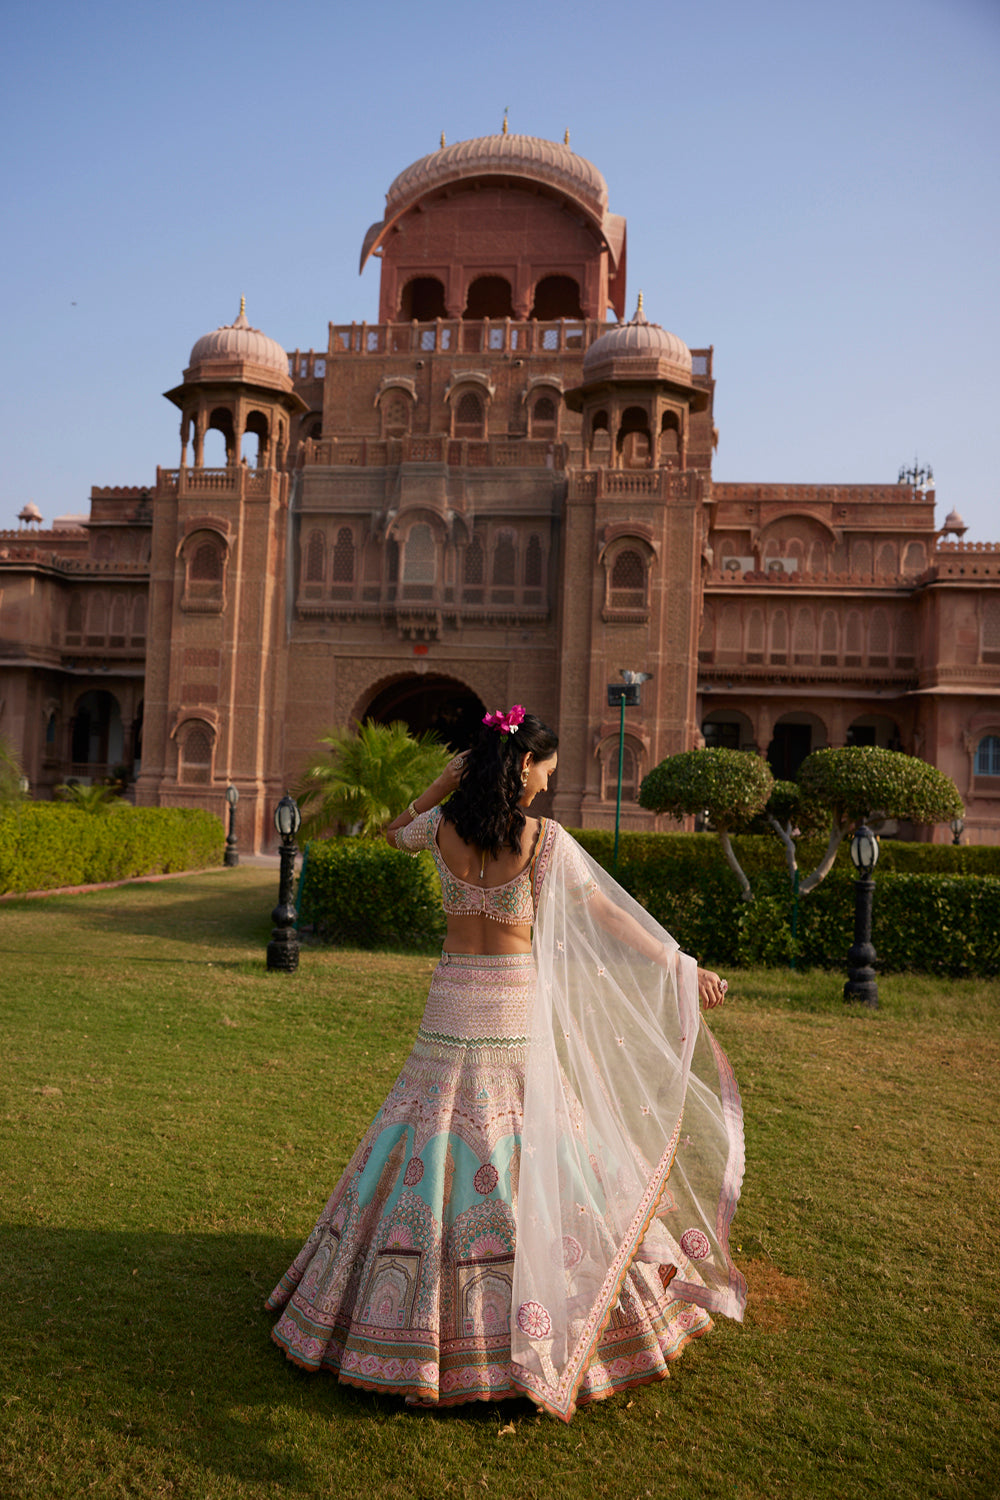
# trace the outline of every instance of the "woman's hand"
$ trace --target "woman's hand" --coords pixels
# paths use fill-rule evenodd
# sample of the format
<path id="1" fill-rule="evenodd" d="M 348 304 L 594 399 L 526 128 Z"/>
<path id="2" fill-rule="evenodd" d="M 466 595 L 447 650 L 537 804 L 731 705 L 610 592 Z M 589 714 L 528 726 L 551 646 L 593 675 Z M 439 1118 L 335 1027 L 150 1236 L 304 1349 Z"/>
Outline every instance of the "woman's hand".
<path id="1" fill-rule="evenodd" d="M 708 1010 L 723 1004 L 728 988 L 728 982 L 720 977 L 717 973 L 698 968 L 698 978 L 699 1000 L 702 1009 Z"/>
<path id="2" fill-rule="evenodd" d="M 465 763 L 465 753 L 459 753 L 452 758 L 439 778 L 437 783 L 442 789 L 442 797 L 449 795 L 458 788 Z"/>

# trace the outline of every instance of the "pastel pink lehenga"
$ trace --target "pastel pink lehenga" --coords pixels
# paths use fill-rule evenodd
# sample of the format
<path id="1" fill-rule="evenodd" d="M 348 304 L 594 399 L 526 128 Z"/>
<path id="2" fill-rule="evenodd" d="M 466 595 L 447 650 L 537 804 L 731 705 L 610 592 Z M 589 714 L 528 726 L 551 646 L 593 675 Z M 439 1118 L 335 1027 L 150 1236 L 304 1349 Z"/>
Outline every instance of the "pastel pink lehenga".
<path id="1" fill-rule="evenodd" d="M 266 1303 L 281 1314 L 272 1335 L 291 1360 L 308 1369 L 329 1368 L 343 1382 L 437 1406 L 523 1396 L 567 1422 L 579 1404 L 664 1377 L 686 1343 L 712 1327 L 711 1313 L 742 1318 L 746 1287 L 728 1252 L 728 1236 L 744 1169 L 742 1113 L 732 1070 L 699 1013 L 696 964 L 555 822 L 543 820 L 531 866 L 520 878 L 478 899 L 535 908 L 531 954 L 497 956 L 444 954 L 434 973 L 414 1049 L 297 1257 Z M 441 809 L 431 809 L 396 836 L 407 850 L 431 849 L 441 875 L 445 901 L 462 896 L 435 843 Z M 620 935 L 599 891 L 662 944 L 662 959 L 653 963 Z"/>

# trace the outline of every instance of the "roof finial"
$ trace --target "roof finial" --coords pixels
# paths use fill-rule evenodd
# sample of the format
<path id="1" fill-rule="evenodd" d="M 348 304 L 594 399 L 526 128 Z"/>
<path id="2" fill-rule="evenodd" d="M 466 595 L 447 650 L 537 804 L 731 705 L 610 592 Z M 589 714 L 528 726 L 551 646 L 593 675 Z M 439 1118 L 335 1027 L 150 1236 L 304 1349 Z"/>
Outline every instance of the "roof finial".
<path id="1" fill-rule="evenodd" d="M 246 299 L 244 295 L 241 295 L 240 304 L 240 315 L 244 317 L 245 313 Z"/>
<path id="2" fill-rule="evenodd" d="M 568 147 L 570 144 L 570 132 L 568 126 L 565 131 L 564 140 L 564 144 Z"/>
<path id="3" fill-rule="evenodd" d="M 639 289 L 636 316 L 637 318 L 643 315 L 643 291 Z"/>
<path id="4" fill-rule="evenodd" d="M 448 143 L 444 137 L 444 132 L 442 129 L 441 136 L 441 150 L 443 151 L 445 147 Z"/>
<path id="5" fill-rule="evenodd" d="M 509 107 L 505 107 L 502 128 L 502 135 L 505 136 L 508 134 L 508 117 Z"/>

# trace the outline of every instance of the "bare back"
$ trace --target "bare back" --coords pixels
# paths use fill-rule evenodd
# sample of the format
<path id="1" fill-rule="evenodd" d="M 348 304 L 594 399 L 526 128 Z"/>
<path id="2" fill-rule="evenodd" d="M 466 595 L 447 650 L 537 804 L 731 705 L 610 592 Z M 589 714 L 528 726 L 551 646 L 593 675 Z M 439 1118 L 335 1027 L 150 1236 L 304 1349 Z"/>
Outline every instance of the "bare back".
<path id="1" fill-rule="evenodd" d="M 505 847 L 496 859 L 487 857 L 484 877 L 480 878 L 481 854 L 479 850 L 462 840 L 453 825 L 443 818 L 439 822 L 436 835 L 438 848 L 446 866 L 461 880 L 476 887 L 498 887 L 515 879 L 530 865 L 539 833 L 540 820 L 526 816 L 519 854 Z M 517 925 L 497 921 L 483 914 L 469 915 L 449 914 L 444 949 L 452 953 L 498 955 L 530 952 L 531 947 L 531 928 L 529 924 Z"/>

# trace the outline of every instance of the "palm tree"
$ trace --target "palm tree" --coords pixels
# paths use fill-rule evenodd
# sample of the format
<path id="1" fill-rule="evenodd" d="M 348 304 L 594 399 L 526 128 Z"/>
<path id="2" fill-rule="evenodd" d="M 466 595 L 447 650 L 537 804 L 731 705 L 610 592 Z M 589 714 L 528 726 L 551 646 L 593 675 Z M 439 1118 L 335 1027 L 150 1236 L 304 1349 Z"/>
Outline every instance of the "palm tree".
<path id="1" fill-rule="evenodd" d="M 364 838 L 375 839 L 383 827 L 445 769 L 451 754 L 431 732 L 412 737 L 406 724 L 397 720 L 389 725 L 371 722 L 358 725 L 355 732 L 346 729 L 334 730 L 321 738 L 320 743 L 328 748 L 308 762 L 294 790 L 303 812 L 303 838 L 317 837 L 339 823 L 355 830 Z"/>
<path id="2" fill-rule="evenodd" d="M 82 811 L 101 814 L 108 812 L 120 801 L 114 787 L 104 783 L 85 784 L 77 782 L 71 782 L 54 788 L 56 798 L 65 804 Z"/>

